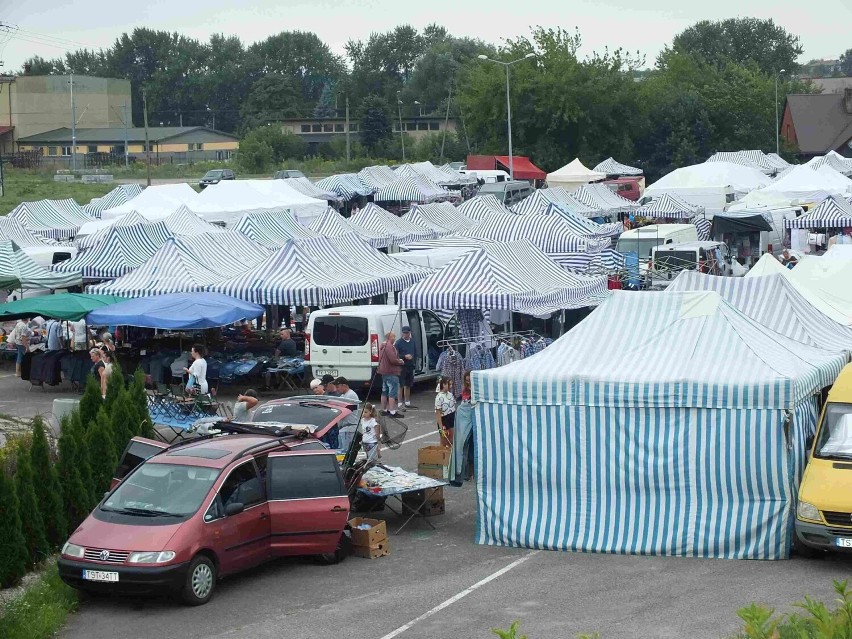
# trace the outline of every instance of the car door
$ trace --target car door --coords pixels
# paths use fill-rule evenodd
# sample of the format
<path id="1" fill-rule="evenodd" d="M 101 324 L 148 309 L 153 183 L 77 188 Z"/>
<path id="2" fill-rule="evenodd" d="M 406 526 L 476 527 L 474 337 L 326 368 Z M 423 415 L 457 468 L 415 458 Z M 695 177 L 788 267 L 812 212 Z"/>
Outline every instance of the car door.
<path id="1" fill-rule="evenodd" d="M 418 311 L 414 310 L 409 310 L 404 312 L 406 313 L 406 321 L 412 330 L 412 341 L 414 342 L 416 354 L 414 359 L 415 375 L 420 375 L 424 373 L 423 340 L 423 332 L 420 317 Z"/>
<path id="2" fill-rule="evenodd" d="M 425 372 L 435 372 L 441 349 L 439 342 L 444 339 L 444 325 L 438 316 L 431 312 L 425 310 L 421 312 L 425 345 L 423 350 L 424 354 Z"/>
<path id="3" fill-rule="evenodd" d="M 348 519 L 349 502 L 335 454 L 324 451 L 270 453 L 268 460 L 267 484 L 271 522 L 271 549 L 273 556 L 305 555 L 327 553 L 335 550 Z"/>
<path id="4" fill-rule="evenodd" d="M 259 564 L 270 556 L 270 525 L 269 506 L 266 499 L 265 486 L 252 459 L 247 460 L 232 468 L 220 486 L 204 517 L 207 534 L 220 561 L 220 571 L 224 574 L 234 572 Z M 228 505 L 243 504 L 243 510 L 235 514 L 227 515 Z"/>

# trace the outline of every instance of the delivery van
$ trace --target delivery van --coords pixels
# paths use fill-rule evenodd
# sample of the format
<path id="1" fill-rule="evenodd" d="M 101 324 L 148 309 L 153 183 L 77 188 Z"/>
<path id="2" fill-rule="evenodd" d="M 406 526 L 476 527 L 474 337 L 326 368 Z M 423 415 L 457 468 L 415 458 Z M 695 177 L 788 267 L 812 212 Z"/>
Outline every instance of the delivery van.
<path id="1" fill-rule="evenodd" d="M 310 315 L 305 336 L 305 359 L 310 365 L 313 376 L 319 378 L 326 374 L 345 377 L 353 389 L 364 388 L 369 386 L 379 362 L 379 347 L 385 340 L 386 333 L 392 330 L 400 338 L 402 326 L 410 326 L 417 349 L 417 356 L 415 360 L 415 381 L 438 377 L 436 366 L 439 353 L 438 342 L 444 339 L 445 325 L 436 314 L 427 310 L 400 310 L 396 305 L 364 305 L 335 307 L 313 311 Z"/>
<path id="2" fill-rule="evenodd" d="M 495 196 L 504 206 L 511 207 L 518 203 L 533 193 L 533 188 L 528 181 L 521 180 L 515 180 L 496 183 L 487 183 L 481 186 L 477 194 L 482 195 L 490 194 Z"/>
<path id="3" fill-rule="evenodd" d="M 698 241 L 697 228 L 692 224 L 660 224 L 651 225 L 625 231 L 619 237 L 616 248 L 618 252 L 623 254 L 628 252 L 637 253 L 640 263 L 646 262 L 651 256 L 651 249 L 657 246 Z"/>
<path id="4" fill-rule="evenodd" d="M 827 551 L 852 553 L 852 363 L 843 369 L 829 392 L 819 420 L 813 441 L 809 442 L 810 456 L 800 484 L 795 525 L 797 551 L 804 556 L 815 556 Z"/>
<path id="5" fill-rule="evenodd" d="M 665 245 L 652 248 L 651 258 L 646 276 L 646 287 L 657 289 L 665 288 L 682 270 L 694 270 L 704 273 L 721 276 L 733 276 L 734 272 L 731 264 L 731 257 L 728 246 L 722 242 L 710 241 L 691 242 Z"/>

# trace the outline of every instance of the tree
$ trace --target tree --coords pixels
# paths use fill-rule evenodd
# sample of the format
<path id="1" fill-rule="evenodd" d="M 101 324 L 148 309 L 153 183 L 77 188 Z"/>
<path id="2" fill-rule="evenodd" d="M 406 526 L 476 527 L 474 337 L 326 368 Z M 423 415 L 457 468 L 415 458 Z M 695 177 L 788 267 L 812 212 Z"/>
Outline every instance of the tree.
<path id="1" fill-rule="evenodd" d="M 292 78 L 277 74 L 270 74 L 259 79 L 253 84 L 241 109 L 244 130 L 264 126 L 271 123 L 276 123 L 285 118 L 301 117 L 304 113 L 305 109 L 303 98 L 298 86 Z"/>
<path id="2" fill-rule="evenodd" d="M 730 61 L 741 64 L 755 63 L 763 73 L 773 75 L 783 68 L 790 72 L 797 68 L 797 59 L 804 52 L 799 38 L 774 23 L 773 19 L 743 18 L 732 18 L 720 21 L 701 20 L 674 37 L 671 48 L 666 48 L 660 55 L 658 63 L 661 68 L 665 66 L 668 56 L 675 52 L 691 55 L 709 64 L 720 68 Z"/>
<path id="3" fill-rule="evenodd" d="M 848 77 L 852 77 L 852 49 L 848 49 L 842 54 L 839 59 L 841 68 L 841 72 L 843 76 Z"/>
<path id="4" fill-rule="evenodd" d="M 123 374 L 119 364 L 115 362 L 111 373 L 107 379 L 107 383 L 106 394 L 104 400 L 104 405 L 109 413 L 111 413 L 116 403 L 123 395 L 125 384 Z"/>
<path id="5" fill-rule="evenodd" d="M 84 432 L 93 424 L 97 417 L 98 412 L 103 405 L 104 401 L 102 397 L 100 384 L 94 375 L 88 375 L 85 388 L 79 404 L 79 411 L 82 428 Z"/>
<path id="6" fill-rule="evenodd" d="M 95 421 L 86 434 L 86 444 L 88 449 L 92 475 L 92 490 L 95 497 L 99 497 L 102 493 L 108 489 L 118 462 L 118 455 L 110 417 L 105 408 L 101 408 Z"/>
<path id="7" fill-rule="evenodd" d="M 34 485 L 36 497 L 41 510 L 43 521 L 48 542 L 54 549 L 60 547 L 66 539 L 68 531 L 68 525 L 62 498 L 62 490 L 54 463 L 51 458 L 49 444 L 46 436 L 43 422 L 40 416 L 36 416 L 33 421 L 33 437 L 30 451 L 32 468 L 37 469 L 40 476 Z"/>
<path id="8" fill-rule="evenodd" d="M 61 421 L 61 432 L 58 444 L 58 453 L 57 472 L 62 491 L 65 514 L 69 524 L 68 529 L 72 530 L 82 522 L 88 514 L 95 502 L 90 489 L 91 472 L 89 468 L 88 459 L 85 453 L 85 441 L 80 426 L 79 414 L 65 416 Z"/>
<path id="9" fill-rule="evenodd" d="M 335 98 L 336 86 L 331 83 L 327 83 L 323 89 L 318 102 L 314 108 L 313 115 L 316 118 L 332 118 L 337 116 L 337 110 L 335 104 Z"/>
<path id="10" fill-rule="evenodd" d="M 128 443 L 135 433 L 139 418 L 136 410 L 128 393 L 125 389 L 121 389 L 111 410 L 111 428 L 115 443 L 115 449 L 120 454 L 126 447 Z"/>
<path id="11" fill-rule="evenodd" d="M 0 468 L 0 588 L 6 588 L 16 585 L 25 574 L 29 558 L 27 542 L 24 536 L 20 514 L 19 502 L 14 483 L 7 475 L 4 468 Z"/>
<path id="12" fill-rule="evenodd" d="M 250 132 L 241 140 L 237 161 L 241 169 L 246 172 L 257 174 L 269 172 L 274 162 L 273 155 L 273 151 L 271 145 L 263 138 L 261 134 L 255 130 Z"/>
<path id="13" fill-rule="evenodd" d="M 128 389 L 130 399 L 135 406 L 138 415 L 140 419 L 139 423 L 133 433 L 145 437 L 151 437 L 153 434 L 153 425 L 150 417 L 147 394 L 145 388 L 145 375 L 141 369 L 137 369 L 134 375 L 134 380 Z"/>
<path id="14" fill-rule="evenodd" d="M 22 447 L 16 457 L 16 466 L 15 481 L 23 533 L 25 538 L 28 558 L 27 563 L 28 567 L 34 566 L 50 554 L 51 548 L 46 536 L 45 527 L 35 489 L 36 479 L 33 472 L 28 451 Z"/>
<path id="15" fill-rule="evenodd" d="M 371 95 L 364 99 L 361 105 L 361 115 L 360 119 L 361 141 L 368 151 L 374 152 L 383 141 L 390 137 L 391 133 L 390 115 L 387 103 L 379 95 Z"/>

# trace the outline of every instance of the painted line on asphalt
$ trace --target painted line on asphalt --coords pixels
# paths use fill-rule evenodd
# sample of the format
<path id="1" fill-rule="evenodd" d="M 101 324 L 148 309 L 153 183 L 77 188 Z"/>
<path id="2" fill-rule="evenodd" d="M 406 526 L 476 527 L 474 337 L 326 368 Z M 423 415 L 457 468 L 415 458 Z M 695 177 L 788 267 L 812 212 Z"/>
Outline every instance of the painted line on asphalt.
<path id="1" fill-rule="evenodd" d="M 435 432 L 430 432 L 423 435 L 404 440 L 401 445 L 428 437 L 435 436 L 439 433 Z M 380 450 L 383 452 L 390 449 L 388 447 L 382 447 Z"/>
<path id="2" fill-rule="evenodd" d="M 483 586 L 505 574 L 528 560 L 540 552 L 540 550 L 536 550 L 530 552 L 501 569 L 469 587 L 447 600 L 423 614 L 393 631 L 380 638 L 383 639 L 393 639 L 411 628 L 420 622 L 430 617 L 465 597 Z"/>

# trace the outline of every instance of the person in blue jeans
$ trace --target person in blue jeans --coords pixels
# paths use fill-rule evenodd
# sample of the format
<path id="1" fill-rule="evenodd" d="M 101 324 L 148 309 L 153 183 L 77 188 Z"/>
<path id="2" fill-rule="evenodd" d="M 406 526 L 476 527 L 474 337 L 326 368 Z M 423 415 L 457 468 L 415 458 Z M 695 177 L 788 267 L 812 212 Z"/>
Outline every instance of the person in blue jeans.
<path id="1" fill-rule="evenodd" d="M 382 415 L 386 416 L 399 417 L 397 410 L 397 399 L 399 391 L 399 375 L 405 362 L 399 356 L 394 344 L 396 336 L 392 330 L 385 335 L 386 340 L 380 348 L 377 371 L 382 377 L 382 384 L 381 399 Z"/>
<path id="2" fill-rule="evenodd" d="M 402 326 L 402 337 L 395 342 L 395 347 L 399 356 L 404 362 L 401 370 L 400 377 L 399 406 L 407 410 L 417 408 L 411 404 L 411 390 L 414 381 L 415 367 L 415 363 L 417 355 L 417 350 L 415 342 L 412 338 L 411 326 Z"/>

